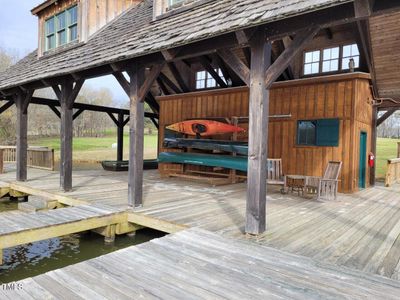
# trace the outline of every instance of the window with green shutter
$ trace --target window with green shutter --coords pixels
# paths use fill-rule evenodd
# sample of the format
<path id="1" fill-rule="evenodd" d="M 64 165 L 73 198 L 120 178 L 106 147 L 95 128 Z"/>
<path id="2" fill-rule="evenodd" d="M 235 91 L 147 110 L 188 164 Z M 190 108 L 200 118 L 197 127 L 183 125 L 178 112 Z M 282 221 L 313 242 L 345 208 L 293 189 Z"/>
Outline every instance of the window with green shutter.
<path id="1" fill-rule="evenodd" d="M 340 123 L 339 119 L 320 119 L 316 120 L 304 120 L 298 121 L 297 130 L 297 145 L 308 146 L 330 146 L 337 147 L 339 144 L 339 127 Z"/>

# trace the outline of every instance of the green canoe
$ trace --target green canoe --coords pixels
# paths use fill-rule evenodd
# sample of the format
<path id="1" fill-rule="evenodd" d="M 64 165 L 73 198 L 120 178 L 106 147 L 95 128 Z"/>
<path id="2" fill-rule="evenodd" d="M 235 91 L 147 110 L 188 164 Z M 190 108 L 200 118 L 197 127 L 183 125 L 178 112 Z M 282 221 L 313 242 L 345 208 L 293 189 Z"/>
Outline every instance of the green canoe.
<path id="1" fill-rule="evenodd" d="M 248 158 L 239 156 L 218 155 L 206 154 L 190 153 L 168 152 L 162 152 L 159 154 L 158 163 L 172 163 L 189 164 L 203 166 L 216 167 L 220 167 L 224 168 L 237 170 L 247 172 L 247 164 Z"/>

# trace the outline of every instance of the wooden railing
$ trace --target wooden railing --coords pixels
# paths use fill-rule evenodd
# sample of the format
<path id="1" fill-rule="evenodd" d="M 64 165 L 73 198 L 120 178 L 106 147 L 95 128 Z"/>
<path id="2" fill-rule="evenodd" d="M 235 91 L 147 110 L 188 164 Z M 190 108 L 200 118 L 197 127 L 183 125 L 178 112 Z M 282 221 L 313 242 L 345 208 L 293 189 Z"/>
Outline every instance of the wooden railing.
<path id="1" fill-rule="evenodd" d="M 54 149 L 49 149 L 46 147 L 29 147 L 27 155 L 27 165 L 33 168 L 49 170 L 54 170 Z M 3 153 L 3 161 L 6 163 L 11 163 L 16 162 L 16 146 L 0 146 L 0 149 Z"/>
<path id="2" fill-rule="evenodd" d="M 385 182 L 385 186 L 388 187 L 389 187 L 394 184 L 399 183 L 400 183 L 400 158 L 396 158 L 398 159 L 394 159 L 388 160 L 386 176 Z"/>

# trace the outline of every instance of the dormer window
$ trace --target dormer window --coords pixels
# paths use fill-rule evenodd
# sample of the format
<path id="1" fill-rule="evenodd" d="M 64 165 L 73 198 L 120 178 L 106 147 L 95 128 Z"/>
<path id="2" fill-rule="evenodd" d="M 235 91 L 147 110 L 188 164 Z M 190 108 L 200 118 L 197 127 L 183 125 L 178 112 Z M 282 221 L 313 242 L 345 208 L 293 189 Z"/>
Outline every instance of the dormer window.
<path id="1" fill-rule="evenodd" d="M 45 33 L 46 37 L 45 46 L 45 51 L 48 51 L 64 45 L 74 41 L 78 39 L 78 9 L 77 5 L 76 5 L 65 10 L 50 18 L 46 19 L 45 24 Z"/>
<path id="2" fill-rule="evenodd" d="M 169 16 L 174 15 L 196 8 L 201 6 L 210 2 L 217 1 L 215 0 L 153 0 L 153 15 L 154 19 L 160 19 L 165 18 Z"/>
<path id="3" fill-rule="evenodd" d="M 169 0 L 169 6 L 170 8 L 178 5 L 180 5 L 186 0 Z"/>

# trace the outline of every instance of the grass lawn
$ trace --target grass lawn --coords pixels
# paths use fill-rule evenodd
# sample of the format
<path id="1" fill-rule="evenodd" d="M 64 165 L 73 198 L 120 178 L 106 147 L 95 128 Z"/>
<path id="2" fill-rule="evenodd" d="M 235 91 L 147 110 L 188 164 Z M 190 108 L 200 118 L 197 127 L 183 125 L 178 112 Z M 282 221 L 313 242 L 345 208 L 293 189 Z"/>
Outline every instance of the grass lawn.
<path id="1" fill-rule="evenodd" d="M 397 157 L 397 143 L 400 142 L 400 139 L 396 139 L 378 138 L 377 142 L 376 167 L 377 165 L 376 173 L 376 177 L 379 178 L 383 178 L 385 177 L 387 162 L 388 159 L 392 159 Z"/>
<path id="2" fill-rule="evenodd" d="M 116 160 L 116 153 L 117 149 L 112 147 L 112 145 L 117 143 L 117 139 L 116 135 L 111 135 L 98 138 L 76 137 L 73 140 L 73 155 L 74 161 L 81 162 L 98 162 L 104 160 Z M 45 138 L 29 139 L 29 146 L 46 146 L 55 150 L 55 157 L 57 161 L 59 159 L 60 145 L 60 139 L 57 137 L 53 137 L 49 138 Z M 156 158 L 157 154 L 157 143 L 158 139 L 157 135 L 145 135 L 144 142 L 144 157 L 147 159 Z M 129 134 L 124 134 L 124 159 L 128 159 L 129 149 Z"/>

